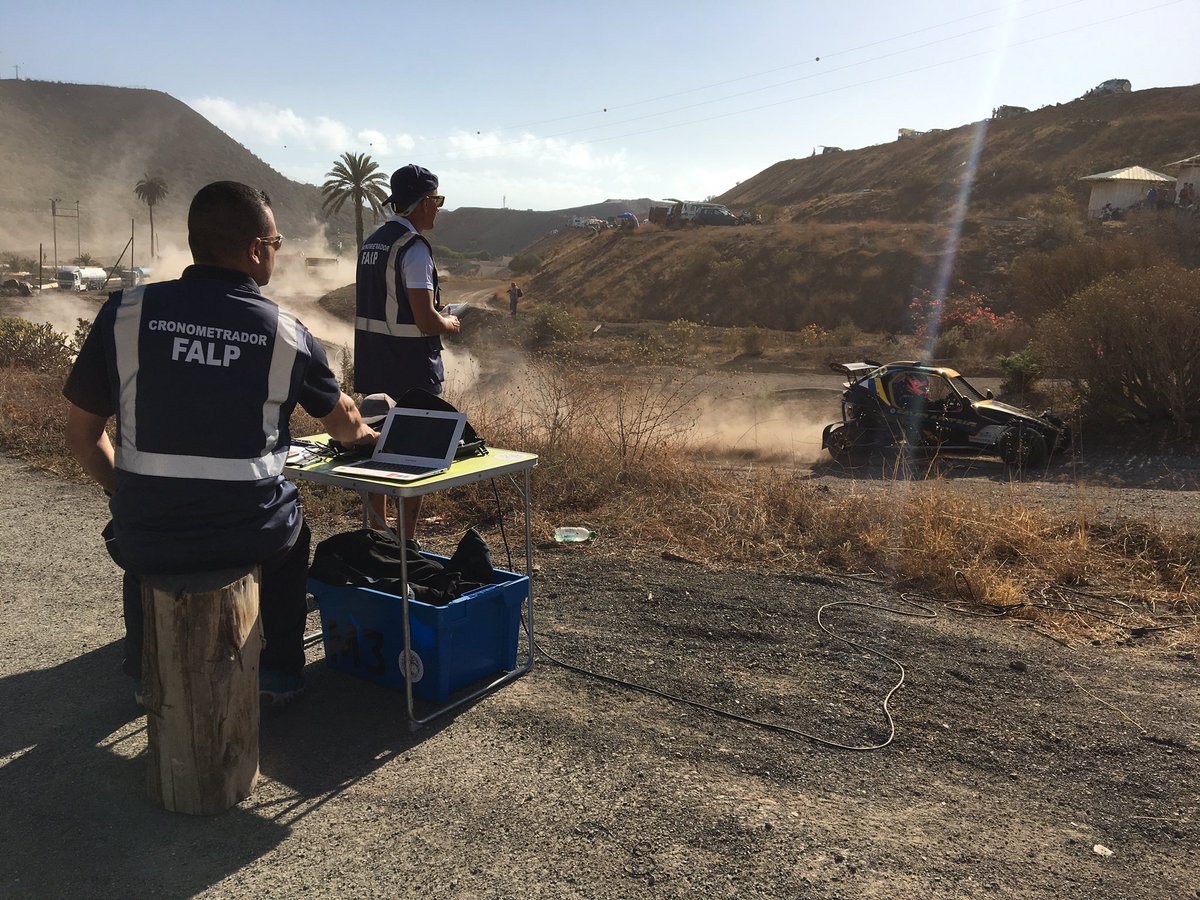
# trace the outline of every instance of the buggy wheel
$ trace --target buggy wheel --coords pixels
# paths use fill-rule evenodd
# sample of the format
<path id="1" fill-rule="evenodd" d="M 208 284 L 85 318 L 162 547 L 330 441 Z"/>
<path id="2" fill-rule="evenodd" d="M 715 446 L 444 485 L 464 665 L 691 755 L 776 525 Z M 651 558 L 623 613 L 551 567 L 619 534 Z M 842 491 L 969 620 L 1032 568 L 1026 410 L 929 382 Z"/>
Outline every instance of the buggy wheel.
<path id="1" fill-rule="evenodd" d="M 827 437 L 827 448 L 832 458 L 841 465 L 848 467 L 854 467 L 865 464 L 870 449 L 862 444 L 863 433 L 860 429 L 844 425 L 832 430 Z"/>
<path id="2" fill-rule="evenodd" d="M 1001 437 L 999 448 L 1001 458 L 1011 471 L 1019 477 L 1024 474 L 1038 472 L 1046 466 L 1049 456 L 1049 451 L 1044 437 L 1036 429 L 1010 426 Z"/>

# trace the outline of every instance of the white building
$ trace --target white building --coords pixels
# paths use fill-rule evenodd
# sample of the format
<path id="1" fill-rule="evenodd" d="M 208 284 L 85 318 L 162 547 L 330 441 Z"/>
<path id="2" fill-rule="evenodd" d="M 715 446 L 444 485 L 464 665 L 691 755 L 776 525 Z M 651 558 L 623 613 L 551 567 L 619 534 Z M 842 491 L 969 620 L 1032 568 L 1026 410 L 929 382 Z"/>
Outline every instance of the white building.
<path id="1" fill-rule="evenodd" d="M 1136 207 L 1143 203 L 1150 189 L 1172 185 L 1176 179 L 1141 166 L 1131 166 L 1122 169 L 1086 176 L 1079 180 L 1091 182 L 1091 193 L 1088 206 L 1088 216 L 1094 218 L 1100 218 L 1104 207 L 1109 204 L 1115 209 L 1123 210 Z"/>
<path id="2" fill-rule="evenodd" d="M 1200 180 L 1200 154 L 1168 164 L 1163 167 L 1169 171 L 1177 171 L 1175 196 L 1178 198 L 1184 185 L 1190 183 L 1195 187 Z"/>

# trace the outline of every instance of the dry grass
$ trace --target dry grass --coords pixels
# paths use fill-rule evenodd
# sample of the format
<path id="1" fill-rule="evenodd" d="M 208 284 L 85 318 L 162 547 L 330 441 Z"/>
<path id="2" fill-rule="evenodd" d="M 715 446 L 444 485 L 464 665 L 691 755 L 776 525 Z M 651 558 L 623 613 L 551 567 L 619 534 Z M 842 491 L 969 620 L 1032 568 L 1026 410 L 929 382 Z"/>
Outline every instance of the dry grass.
<path id="1" fill-rule="evenodd" d="M 913 480 L 899 473 L 883 493 L 850 488 L 840 495 L 784 469 L 719 469 L 686 447 L 691 396 L 687 382 L 647 382 L 630 378 L 602 381 L 562 364 L 531 369 L 520 381 L 521 389 L 505 396 L 450 398 L 471 411 L 473 424 L 495 446 L 519 447 L 540 455 L 535 481 L 535 540 L 544 540 L 556 523 L 585 524 L 597 529 L 609 550 L 652 549 L 715 565 L 744 566 L 771 572 L 816 571 L 877 577 L 940 599 L 972 615 L 1004 615 L 1029 623 L 1058 640 L 1115 640 L 1158 628 L 1176 645 L 1195 640 L 1200 609 L 1200 530 L 1153 523 L 1056 514 L 1027 503 L 1018 484 L 1001 504 L 983 504 L 937 479 Z M 83 477 L 64 448 L 60 417 L 46 412 L 65 409 L 58 377 L 0 369 L 0 450 L 65 477 Z M 495 525 L 497 512 L 491 491 L 474 486 L 428 497 L 423 515 L 448 522 Z M 358 500 L 347 492 L 304 485 L 307 512 L 321 531 L 357 526 Z M 510 535 L 519 533 L 518 503 L 509 501 L 503 514 Z M 298 411 L 293 433 L 304 434 L 320 430 L 316 422 Z"/>

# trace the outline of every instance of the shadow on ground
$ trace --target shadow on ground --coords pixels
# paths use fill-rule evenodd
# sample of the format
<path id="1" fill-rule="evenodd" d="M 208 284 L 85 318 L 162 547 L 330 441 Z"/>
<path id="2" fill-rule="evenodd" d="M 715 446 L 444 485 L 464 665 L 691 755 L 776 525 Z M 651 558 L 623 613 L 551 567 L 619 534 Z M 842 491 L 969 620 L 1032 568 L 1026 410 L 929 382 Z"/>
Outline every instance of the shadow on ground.
<path id="1" fill-rule="evenodd" d="M 165 812 L 146 799 L 145 722 L 133 701 L 129 682 L 120 672 L 120 640 L 62 664 L 0 679 L 0 791 L 4 812 L 0 820 L 0 896 L 193 896 L 277 848 L 297 820 L 453 721 L 451 715 L 413 735 L 404 718 L 401 695 L 312 665 L 309 669 L 310 694 L 288 707 L 264 709 L 260 739 L 261 779 L 252 798 L 214 819 Z"/>

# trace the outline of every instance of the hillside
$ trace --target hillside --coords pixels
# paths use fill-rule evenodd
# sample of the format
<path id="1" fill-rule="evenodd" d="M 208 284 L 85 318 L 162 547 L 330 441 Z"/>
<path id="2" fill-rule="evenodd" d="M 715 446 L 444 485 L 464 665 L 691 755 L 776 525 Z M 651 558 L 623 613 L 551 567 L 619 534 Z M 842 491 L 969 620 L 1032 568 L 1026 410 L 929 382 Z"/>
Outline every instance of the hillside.
<path id="1" fill-rule="evenodd" d="M 187 205 L 197 188 L 213 180 L 232 179 L 263 187 L 272 198 L 281 232 L 293 237 L 316 236 L 324 226 L 319 187 L 289 180 L 186 105 L 163 92 L 144 89 L 7 79 L 0 81 L 0 153 L 6 164 L 0 183 L 0 249 L 18 249 L 28 253 L 40 242 L 50 247 L 53 235 L 48 198 L 59 198 L 73 211 L 76 199 L 82 204 L 79 231 L 83 249 L 99 254 L 115 253 L 128 235 L 131 218 L 139 221 L 139 241 L 149 239 L 147 210 L 132 193 L 133 185 L 146 174 L 163 175 L 171 192 L 154 213 L 160 240 L 183 240 Z M 494 255 L 509 255 L 560 226 L 573 215 L 608 217 L 628 210 L 644 217 L 652 201 L 645 199 L 612 200 L 577 208 L 548 211 L 471 208 L 447 209 L 439 218 L 434 240 L 457 251 L 485 250 Z M 75 219 L 58 221 L 60 246 L 75 248 Z M 353 219 L 346 209 L 333 221 L 331 230 L 353 235 Z"/>
<path id="2" fill-rule="evenodd" d="M 1200 152 L 1200 85 L 1076 101 L 985 124 L 976 181 L 960 229 L 951 215 L 966 177 L 976 124 L 858 150 L 779 162 L 717 198 L 736 211 L 759 210 L 769 224 L 736 228 L 640 229 L 607 232 L 594 237 L 569 233 L 547 237 L 528 248 L 546 263 L 531 283 L 531 298 L 568 306 L 592 318 L 629 321 L 644 318 L 797 330 L 811 323 L 830 329 L 846 322 L 865 329 L 896 331 L 906 327 L 906 309 L 915 291 L 932 286 L 941 270 L 983 292 L 999 312 L 1011 308 L 1010 266 L 1020 254 L 1122 235 L 1150 244 L 1186 266 L 1200 263 L 1200 218 L 1149 213 L 1106 225 L 1085 221 L 1087 188 L 1078 177 L 1137 163 L 1154 169 Z M 1068 199 L 1050 199 L 1061 186 Z"/>
<path id="3" fill-rule="evenodd" d="M 717 200 L 737 209 L 766 206 L 781 210 L 785 220 L 839 222 L 881 219 L 896 221 L 933 221 L 954 202 L 963 179 L 969 176 L 971 151 L 979 127 L 985 128 L 970 204 L 970 215 L 1017 216 L 1028 214 L 1038 197 L 1063 185 L 1079 200 L 1085 200 L 1089 189 L 1078 178 L 1135 164 L 1159 170 L 1166 164 L 1200 152 L 1200 84 L 1075 100 L 1011 118 L 991 120 L 852 151 L 781 161 L 724 193 Z"/>
<path id="4" fill-rule="evenodd" d="M 486 250 L 494 255 L 511 255 L 560 227 L 574 215 L 605 218 L 629 211 L 643 218 L 654 201 L 644 198 L 636 200 L 613 200 L 576 208 L 547 211 L 500 209 L 466 207 L 445 211 L 439 215 L 433 237 L 435 242 L 459 251 Z M 446 184 L 444 188 L 452 193 L 452 185 Z"/>
<path id="5" fill-rule="evenodd" d="M 0 248 L 28 250 L 42 241 L 49 253 L 53 233 L 48 198 L 60 198 L 73 209 L 76 199 L 81 203 L 80 238 L 84 250 L 103 255 L 119 253 L 134 218 L 139 222 L 138 242 L 149 240 L 147 208 L 133 195 L 134 184 L 146 174 L 164 176 L 170 195 L 155 209 L 155 225 L 161 240 L 182 240 L 186 230 L 186 209 L 197 188 L 218 179 L 238 180 L 263 188 L 271 196 L 280 230 L 286 235 L 316 234 L 320 220 L 320 189 L 284 177 L 185 104 L 164 93 L 151 90 L 9 79 L 0 81 L 0 157 L 6 163 L 0 181 Z M 76 223 L 72 218 L 58 220 L 59 243 L 74 255 Z M 352 235 L 352 219 L 343 215 L 336 224 Z"/>

